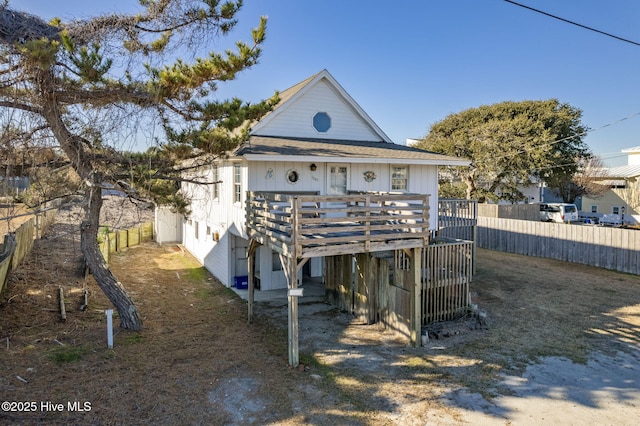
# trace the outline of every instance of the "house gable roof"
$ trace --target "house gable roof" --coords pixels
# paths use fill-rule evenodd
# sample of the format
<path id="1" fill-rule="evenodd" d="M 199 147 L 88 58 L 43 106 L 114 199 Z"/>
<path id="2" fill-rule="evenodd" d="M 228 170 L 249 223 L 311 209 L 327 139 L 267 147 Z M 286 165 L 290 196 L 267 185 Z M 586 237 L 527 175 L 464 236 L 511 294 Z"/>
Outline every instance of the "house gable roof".
<path id="1" fill-rule="evenodd" d="M 251 134 L 262 136 L 309 137 L 316 137 L 320 139 L 336 139 L 343 138 L 348 135 L 344 133 L 346 129 L 353 132 L 357 139 L 368 140 L 373 140 L 392 143 L 390 139 L 334 78 L 329 72 L 325 69 L 280 93 L 280 102 L 258 122 L 252 126 Z M 336 133 L 332 130 L 324 134 L 316 132 L 311 126 L 311 121 L 313 114 L 320 111 L 334 113 L 332 120 L 336 122 Z M 330 108 L 335 111 L 323 111 Z M 344 126 L 341 133 L 340 125 Z"/>
<path id="2" fill-rule="evenodd" d="M 287 162 L 296 161 L 348 163 L 392 163 L 431 165 L 469 166 L 470 160 L 426 151 L 393 143 L 390 139 L 335 80 L 326 69 L 279 93 L 281 98 L 277 106 L 252 127 L 249 140 L 238 147 L 232 152 L 233 156 L 242 157 L 250 161 L 264 161 Z M 337 127 L 342 126 L 342 131 L 322 133 L 314 130 L 311 124 L 314 111 L 323 111 L 323 107 L 330 107 Z M 349 137 L 352 126 L 357 129 L 353 132 L 357 138 Z"/>

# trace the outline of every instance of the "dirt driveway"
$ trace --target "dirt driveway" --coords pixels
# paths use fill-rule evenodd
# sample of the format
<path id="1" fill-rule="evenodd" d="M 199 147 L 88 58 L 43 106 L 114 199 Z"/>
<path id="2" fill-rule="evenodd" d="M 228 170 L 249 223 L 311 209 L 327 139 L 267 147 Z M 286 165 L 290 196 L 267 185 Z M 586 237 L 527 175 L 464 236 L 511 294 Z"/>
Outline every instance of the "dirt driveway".
<path id="1" fill-rule="evenodd" d="M 255 323 L 246 324 L 246 302 L 217 282 L 191 256 L 176 246 L 145 245 L 117 254 L 111 266 L 139 306 L 146 326 L 142 333 L 118 332 L 113 350 L 106 347 L 104 310 L 110 307 L 94 283 L 89 280 L 90 302 L 88 310 L 80 311 L 82 289 L 77 242 L 67 239 L 71 231 L 54 226 L 49 237 L 38 242 L 30 260 L 15 272 L 0 304 L 0 400 L 36 403 L 31 412 L 0 411 L 0 424 L 195 424 L 346 425 L 569 424 L 634 424 L 640 415 L 640 278 L 578 265 L 480 250 L 473 288 L 475 302 L 488 313 L 489 329 L 468 329 L 469 321 L 440 325 L 451 337 L 429 341 L 425 348 L 410 348 L 376 327 L 353 323 L 350 316 L 316 300 L 300 303 L 300 345 L 302 366 L 294 370 L 287 365 L 286 306 L 280 302 L 258 303 Z M 67 298 L 67 322 L 61 322 L 57 311 L 59 287 Z"/>

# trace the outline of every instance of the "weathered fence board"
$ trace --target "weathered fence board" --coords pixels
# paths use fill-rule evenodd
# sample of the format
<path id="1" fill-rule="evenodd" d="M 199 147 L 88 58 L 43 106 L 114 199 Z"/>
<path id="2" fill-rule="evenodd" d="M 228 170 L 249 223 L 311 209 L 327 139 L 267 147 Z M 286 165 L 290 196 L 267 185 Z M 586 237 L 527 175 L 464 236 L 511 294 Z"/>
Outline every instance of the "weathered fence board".
<path id="1" fill-rule="evenodd" d="M 128 241 L 128 231 L 126 230 L 118 230 L 116 233 L 116 251 L 119 251 L 129 246 Z"/>
<path id="2" fill-rule="evenodd" d="M 100 251 L 108 264 L 112 253 L 137 245 L 144 241 L 152 240 L 154 235 L 153 222 L 146 222 L 136 227 L 107 233 L 101 232 L 102 241 L 99 242 Z"/>
<path id="3" fill-rule="evenodd" d="M 473 267 L 473 255 L 474 243 L 470 241 L 443 241 L 439 243 L 430 245 L 423 249 L 423 259 L 422 322 L 423 326 L 435 321 L 452 320 L 465 314 L 469 308 L 469 285 L 472 279 Z"/>
<path id="4" fill-rule="evenodd" d="M 136 228 L 132 228 L 127 230 L 127 236 L 128 246 L 130 247 L 141 244 L 140 243 L 140 228 L 138 227 Z"/>
<path id="5" fill-rule="evenodd" d="M 328 302 L 348 312 L 353 313 L 352 278 L 352 270 L 351 272 L 352 258 L 348 255 L 343 255 L 339 256 L 330 256 L 325 258 L 325 294 Z"/>
<path id="6" fill-rule="evenodd" d="M 57 209 L 53 209 L 47 210 L 42 211 L 35 216 L 36 220 L 35 227 L 36 227 L 35 232 L 35 239 L 40 238 L 49 227 L 54 221 L 57 213 Z"/>
<path id="7" fill-rule="evenodd" d="M 16 242 L 15 238 L 12 234 L 4 235 L 4 242 L 0 251 L 0 295 L 4 289 L 11 266 L 12 261 L 12 257 L 16 247 Z"/>
<path id="8" fill-rule="evenodd" d="M 109 242 L 109 253 L 113 253 L 117 251 L 117 233 L 115 232 L 111 232 L 107 234 L 106 233 L 106 238 Z"/>
<path id="9" fill-rule="evenodd" d="M 104 238 L 99 244 L 100 251 L 102 254 L 106 262 L 108 263 L 110 258 L 109 240 L 108 238 Z"/>
<path id="10" fill-rule="evenodd" d="M 547 258 L 588 265 L 640 275 L 640 231 L 631 229 L 574 225 L 558 223 L 539 222 L 496 218 L 478 217 L 477 246 L 481 248 Z"/>
<path id="11" fill-rule="evenodd" d="M 33 246 L 35 226 L 34 225 L 34 219 L 31 218 L 20 226 L 15 232 L 16 248 L 12 258 L 12 263 L 11 268 L 14 269 L 20 264 L 31 250 Z"/>
<path id="12" fill-rule="evenodd" d="M 154 227 L 153 222 L 147 222 L 149 223 L 144 223 L 140 225 L 140 238 L 142 242 L 151 241 L 153 240 L 154 236 Z"/>

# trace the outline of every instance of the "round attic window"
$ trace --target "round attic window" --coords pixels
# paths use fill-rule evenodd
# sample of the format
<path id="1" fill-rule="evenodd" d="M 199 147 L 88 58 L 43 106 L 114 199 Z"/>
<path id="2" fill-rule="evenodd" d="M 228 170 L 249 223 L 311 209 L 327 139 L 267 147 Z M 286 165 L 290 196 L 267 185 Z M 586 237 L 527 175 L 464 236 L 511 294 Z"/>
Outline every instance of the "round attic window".
<path id="1" fill-rule="evenodd" d="M 331 119 L 326 112 L 319 112 L 314 115 L 313 120 L 313 126 L 315 130 L 322 133 L 326 133 L 330 129 L 331 125 Z"/>
<path id="2" fill-rule="evenodd" d="M 297 183 L 300 177 L 298 171 L 294 169 L 290 169 L 292 170 L 287 171 L 286 177 L 288 183 L 293 184 Z"/>

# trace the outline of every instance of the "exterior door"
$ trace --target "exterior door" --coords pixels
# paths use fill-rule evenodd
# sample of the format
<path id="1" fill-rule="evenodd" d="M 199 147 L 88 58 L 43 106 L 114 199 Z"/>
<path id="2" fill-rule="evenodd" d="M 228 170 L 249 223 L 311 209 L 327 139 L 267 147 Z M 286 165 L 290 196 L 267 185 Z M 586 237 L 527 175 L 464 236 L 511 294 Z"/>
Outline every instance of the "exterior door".
<path id="1" fill-rule="evenodd" d="M 349 166 L 345 164 L 327 164 L 327 195 L 334 196 L 338 196 L 347 195 L 349 178 Z M 327 203 L 326 208 L 335 208 L 337 209 L 346 207 L 346 203 L 342 202 L 335 203 Z M 333 217 L 344 216 L 344 213 L 337 212 L 335 213 L 327 213 L 326 217 Z"/>
<path id="2" fill-rule="evenodd" d="M 328 164 L 327 195 L 346 195 L 348 190 L 348 179 L 349 169 L 347 165 L 337 164 Z"/>

